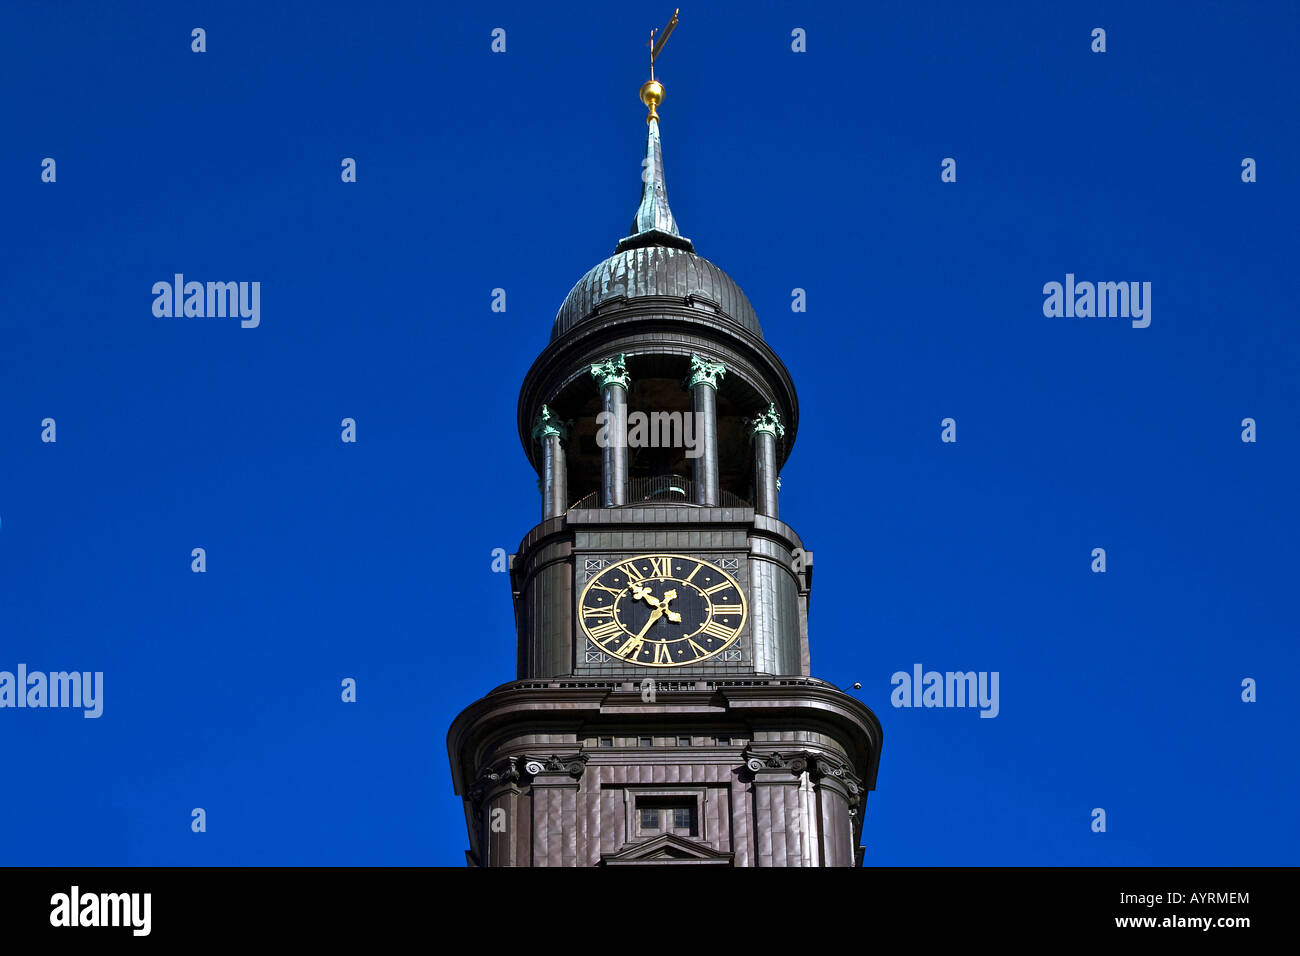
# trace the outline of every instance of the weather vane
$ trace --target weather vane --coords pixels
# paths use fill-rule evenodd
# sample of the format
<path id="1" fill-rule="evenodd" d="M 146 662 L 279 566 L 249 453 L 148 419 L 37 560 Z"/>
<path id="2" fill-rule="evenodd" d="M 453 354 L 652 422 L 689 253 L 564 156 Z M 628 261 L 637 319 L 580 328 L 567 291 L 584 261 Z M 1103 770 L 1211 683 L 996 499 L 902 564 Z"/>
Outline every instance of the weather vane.
<path id="1" fill-rule="evenodd" d="M 650 53 L 650 79 L 641 87 L 640 96 L 641 100 L 649 109 L 647 123 L 659 120 L 656 108 L 664 99 L 665 89 L 654 77 L 654 64 L 671 34 L 677 25 L 680 8 L 677 8 L 662 31 L 651 30 L 649 43 Z"/>

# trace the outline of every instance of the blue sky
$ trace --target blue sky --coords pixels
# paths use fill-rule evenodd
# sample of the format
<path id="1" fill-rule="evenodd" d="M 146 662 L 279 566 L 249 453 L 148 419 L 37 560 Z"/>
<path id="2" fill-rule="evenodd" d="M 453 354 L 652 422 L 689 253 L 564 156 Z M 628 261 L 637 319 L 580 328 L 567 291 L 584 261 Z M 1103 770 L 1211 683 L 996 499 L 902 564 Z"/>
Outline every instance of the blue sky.
<path id="1" fill-rule="evenodd" d="M 515 675 L 513 620 L 506 577 L 490 570 L 492 548 L 513 551 L 538 514 L 535 480 L 514 434 L 516 392 L 570 286 L 625 234 L 639 197 L 646 37 L 672 10 L 641 5 L 9 4 L 0 17 L 2 251 L 0 337 L 0 669 L 104 671 L 104 713 L 0 709 L 0 862 L 12 864 L 463 864 L 466 836 L 445 753 L 446 726 L 463 706 Z M 864 836 L 868 864 L 1296 864 L 1296 798 L 1297 336 L 1294 310 L 1298 11 L 1288 3 L 744 4 L 686 5 L 658 71 L 669 92 L 661 113 L 669 198 L 683 234 L 744 287 L 800 391 L 801 431 L 783 475 L 781 511 L 817 555 L 811 626 L 813 675 L 861 689 L 886 731 Z M 179 272 L 192 279 L 261 281 L 261 323 L 153 316 L 151 286 Z M 1000 672 L 1000 713 L 890 707 L 891 673 L 924 668 Z M 1152 282 L 1152 323 L 1044 317 L 1042 285 L 1070 273 L 1082 280 Z M 339 701 L 341 678 L 358 680 L 358 703 Z M 357 159 L 358 182 L 340 182 L 341 158 Z M 957 419 L 957 443 L 939 442 L 942 418 Z M 957 183 L 940 183 L 942 158 L 957 159 Z M 343 417 L 357 420 L 357 444 L 339 441 Z M 190 52 L 191 28 L 207 30 L 207 53 Z M 1090 572 L 1092 548 L 1107 549 L 1107 573 Z M 193 807 L 208 811 L 207 833 L 190 832 Z M 206 548 L 207 573 L 190 572 L 192 548 Z M 1242 418 L 1257 420 L 1258 442 L 1240 441 Z M 507 53 L 489 51 L 494 27 L 507 30 Z M 1258 182 L 1241 182 L 1242 158 L 1257 160 Z M 790 311 L 794 287 L 807 289 L 808 312 Z M 1240 701 L 1245 677 L 1258 680 L 1258 702 Z M 807 53 L 790 51 L 793 28 L 807 30 Z M 43 418 L 57 420 L 57 443 L 40 441 Z M 1090 52 L 1093 28 L 1107 30 L 1107 52 Z M 1107 833 L 1090 831 L 1094 807 L 1107 810 Z M 41 182 L 42 158 L 56 159 L 57 182 Z M 507 312 L 489 311 L 496 287 L 507 289 Z"/>

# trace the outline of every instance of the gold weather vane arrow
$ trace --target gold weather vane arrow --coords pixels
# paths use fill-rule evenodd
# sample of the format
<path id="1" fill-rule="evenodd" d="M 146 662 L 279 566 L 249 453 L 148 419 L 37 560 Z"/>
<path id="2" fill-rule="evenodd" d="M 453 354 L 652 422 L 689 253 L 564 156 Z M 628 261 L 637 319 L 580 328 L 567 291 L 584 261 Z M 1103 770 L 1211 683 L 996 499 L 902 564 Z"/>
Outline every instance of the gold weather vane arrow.
<path id="1" fill-rule="evenodd" d="M 681 8 L 677 8 L 669 22 L 661 32 L 657 42 L 655 38 L 656 30 L 651 30 L 650 41 L 647 45 L 651 47 L 651 76 L 653 80 L 653 69 L 654 63 L 678 22 L 678 15 Z"/>
<path id="2" fill-rule="evenodd" d="M 654 64 L 677 24 L 680 8 L 676 8 L 669 22 L 661 31 L 651 30 L 649 43 L 647 45 L 650 49 L 650 78 L 642 87 L 640 92 L 641 100 L 649 109 L 648 122 L 658 120 L 656 106 L 663 101 L 665 89 L 654 77 Z M 655 38 L 658 31 L 658 39 Z"/>

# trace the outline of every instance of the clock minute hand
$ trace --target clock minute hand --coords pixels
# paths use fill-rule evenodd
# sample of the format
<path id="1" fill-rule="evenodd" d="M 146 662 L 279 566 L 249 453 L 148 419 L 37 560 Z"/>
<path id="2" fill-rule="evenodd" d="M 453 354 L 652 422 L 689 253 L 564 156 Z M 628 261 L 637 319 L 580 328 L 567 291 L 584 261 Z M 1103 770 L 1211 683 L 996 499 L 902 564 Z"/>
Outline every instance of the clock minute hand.
<path id="1" fill-rule="evenodd" d="M 638 644 L 643 643 L 643 638 L 649 629 L 660 617 L 664 615 L 664 611 L 662 607 L 657 607 L 650 616 L 645 625 L 633 640 Z"/>
<path id="2" fill-rule="evenodd" d="M 652 625 L 665 612 L 660 608 L 656 608 L 645 625 L 637 635 L 629 640 L 615 653 L 624 660 L 629 660 L 638 653 L 644 643 L 644 636 Z"/>

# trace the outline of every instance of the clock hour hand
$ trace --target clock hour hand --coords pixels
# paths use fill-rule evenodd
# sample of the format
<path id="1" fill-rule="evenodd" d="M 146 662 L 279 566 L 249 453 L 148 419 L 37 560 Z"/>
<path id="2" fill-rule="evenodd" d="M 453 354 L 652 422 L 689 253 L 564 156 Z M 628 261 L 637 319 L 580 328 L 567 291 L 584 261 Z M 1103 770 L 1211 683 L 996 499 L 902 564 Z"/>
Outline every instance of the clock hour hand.
<path id="1" fill-rule="evenodd" d="M 662 608 L 670 621 L 674 623 L 681 623 L 682 618 L 680 613 L 673 611 L 668 608 L 668 604 L 678 596 L 676 590 L 672 589 L 665 592 L 663 597 L 658 606 Z"/>
<path id="2" fill-rule="evenodd" d="M 680 623 L 682 619 L 680 614 L 667 608 L 667 603 L 677 597 L 677 593 L 674 589 L 666 592 L 662 602 L 650 593 L 648 588 L 633 581 L 631 588 L 633 600 L 643 600 L 652 607 L 658 609 L 667 616 L 672 623 Z"/>

